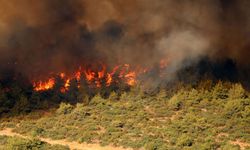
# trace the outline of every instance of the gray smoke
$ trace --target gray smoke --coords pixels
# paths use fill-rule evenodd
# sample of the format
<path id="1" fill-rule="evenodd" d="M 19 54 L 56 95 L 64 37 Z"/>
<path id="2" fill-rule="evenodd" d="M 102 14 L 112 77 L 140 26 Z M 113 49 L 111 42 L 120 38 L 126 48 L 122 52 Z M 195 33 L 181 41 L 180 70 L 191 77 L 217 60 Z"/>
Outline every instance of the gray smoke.
<path id="1" fill-rule="evenodd" d="M 248 56 L 249 52 L 250 16 L 250 2 L 247 0 L 192 0 L 188 1 L 184 0 L 115 0 L 45 0 L 41 1 L 25 0 L 0 0 L 0 70 L 8 69 L 20 72 L 32 78 L 47 75 L 52 72 L 65 71 L 71 72 L 83 64 L 88 64 L 101 61 L 111 67 L 118 63 L 128 63 L 132 65 L 136 65 L 152 67 L 161 60 L 166 60 L 170 63 L 167 71 L 169 80 L 173 77 L 177 71 L 198 61 L 203 57 L 209 57 L 215 60 L 229 58 L 233 59 L 240 65 L 248 65 L 249 61 Z"/>

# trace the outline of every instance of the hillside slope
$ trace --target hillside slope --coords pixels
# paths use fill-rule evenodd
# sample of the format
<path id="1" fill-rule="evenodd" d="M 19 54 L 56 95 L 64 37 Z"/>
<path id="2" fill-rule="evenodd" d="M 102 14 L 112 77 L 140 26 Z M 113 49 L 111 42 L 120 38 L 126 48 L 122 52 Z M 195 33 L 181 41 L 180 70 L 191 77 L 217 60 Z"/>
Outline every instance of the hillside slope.
<path id="1" fill-rule="evenodd" d="M 175 149 L 220 149 L 224 150 L 239 149 L 250 149 L 250 99 L 247 93 L 240 84 L 235 84 L 219 83 L 210 88 L 195 88 L 181 89 L 172 96 L 168 95 L 166 91 L 162 90 L 153 96 L 136 90 L 118 95 L 113 92 L 107 100 L 98 95 L 92 98 L 88 105 L 79 103 L 75 106 L 68 104 L 62 103 L 58 109 L 49 111 L 44 114 L 34 112 L 22 117 L 1 119 L 1 129 L 12 127 L 16 133 L 30 137 L 49 138 L 53 140 L 64 140 L 82 143 L 88 143 L 99 144 L 103 146 L 109 145 L 126 148 L 156 150 Z"/>

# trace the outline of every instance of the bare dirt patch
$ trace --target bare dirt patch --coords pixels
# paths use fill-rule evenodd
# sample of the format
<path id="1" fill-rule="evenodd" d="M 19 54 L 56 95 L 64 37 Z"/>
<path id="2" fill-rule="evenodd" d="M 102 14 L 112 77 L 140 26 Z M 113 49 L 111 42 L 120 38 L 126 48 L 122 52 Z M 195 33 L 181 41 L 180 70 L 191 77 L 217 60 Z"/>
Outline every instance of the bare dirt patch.
<path id="1" fill-rule="evenodd" d="M 248 143 L 242 142 L 239 140 L 235 140 L 237 141 L 231 141 L 231 144 L 235 145 L 239 145 L 241 150 L 245 150 L 247 148 L 245 147 L 250 147 L 250 144 Z"/>

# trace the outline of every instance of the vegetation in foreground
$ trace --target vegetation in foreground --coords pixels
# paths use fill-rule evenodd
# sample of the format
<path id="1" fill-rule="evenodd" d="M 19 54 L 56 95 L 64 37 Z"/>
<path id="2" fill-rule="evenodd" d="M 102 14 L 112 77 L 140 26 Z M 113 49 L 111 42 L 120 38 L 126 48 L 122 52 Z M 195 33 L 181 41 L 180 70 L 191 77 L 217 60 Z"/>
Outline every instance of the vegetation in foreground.
<path id="1" fill-rule="evenodd" d="M 233 144 L 234 141 L 240 141 L 243 143 L 250 143 L 250 101 L 249 94 L 244 90 L 240 84 L 224 83 L 220 82 L 213 86 L 210 82 L 205 82 L 195 88 L 188 87 L 180 89 L 173 95 L 164 90 L 160 90 L 157 94 L 146 94 L 135 88 L 130 91 L 122 94 L 118 94 L 114 92 L 110 94 L 109 98 L 104 99 L 99 95 L 94 96 L 88 104 L 84 103 L 79 103 L 76 105 L 72 105 L 65 103 L 61 103 L 60 107 L 55 110 L 51 110 L 42 116 L 37 113 L 33 113 L 18 119 L 8 118 L 2 119 L 0 128 L 11 127 L 15 129 L 15 132 L 32 137 L 42 137 L 56 139 L 66 139 L 73 141 L 92 143 L 99 143 L 102 145 L 113 145 L 137 149 L 142 148 L 150 150 L 164 150 L 168 149 L 176 150 L 181 149 L 208 150 L 212 149 L 237 150 L 243 147 Z M 244 148 L 249 149 L 246 145 Z"/>
<path id="2" fill-rule="evenodd" d="M 37 149 L 44 150 L 68 150 L 70 149 L 64 146 L 58 145 L 51 145 L 49 144 L 36 139 L 31 140 L 25 139 L 18 137 L 14 137 L 0 136 L 0 150 L 39 150 Z"/>

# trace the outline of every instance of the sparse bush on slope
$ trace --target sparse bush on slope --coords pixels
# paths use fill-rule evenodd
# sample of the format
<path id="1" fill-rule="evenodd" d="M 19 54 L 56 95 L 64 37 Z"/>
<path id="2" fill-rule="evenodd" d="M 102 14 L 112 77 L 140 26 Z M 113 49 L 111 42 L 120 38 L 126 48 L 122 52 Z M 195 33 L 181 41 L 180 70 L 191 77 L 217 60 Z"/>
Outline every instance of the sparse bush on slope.
<path id="1" fill-rule="evenodd" d="M 231 141 L 240 140 L 244 142 L 250 142 L 250 132 L 249 123 L 250 111 L 248 95 L 242 86 L 238 84 L 230 85 L 220 82 L 210 89 L 206 89 L 202 88 L 198 89 L 194 88 L 181 89 L 171 97 L 163 90 L 153 95 L 149 95 L 139 92 L 127 92 L 120 94 L 113 92 L 109 98 L 104 98 L 98 94 L 92 98 L 88 105 L 80 103 L 75 106 L 68 104 L 62 103 L 56 111 L 56 114 L 36 120 L 26 121 L 22 121 L 16 131 L 21 132 L 25 134 L 46 137 L 54 139 L 65 139 L 81 142 L 95 143 L 97 141 L 103 145 L 113 144 L 119 146 L 129 147 L 137 149 L 142 147 L 149 150 L 182 149 L 225 149 L 230 148 L 235 149 L 239 148 L 228 143 Z"/>
<path id="2" fill-rule="evenodd" d="M 71 113 L 71 110 L 72 112 L 74 107 L 70 104 L 62 103 L 61 103 L 59 107 L 56 112 L 58 114 L 64 114 L 65 115 Z"/>
<path id="3" fill-rule="evenodd" d="M 37 139 L 23 139 L 18 137 L 14 137 L 0 136 L 0 149 L 3 150 L 50 150 L 48 149 L 55 150 L 69 150 L 69 148 L 65 146 L 57 145 L 51 145 L 47 143 L 41 141 Z"/>

